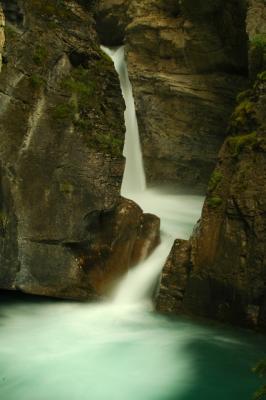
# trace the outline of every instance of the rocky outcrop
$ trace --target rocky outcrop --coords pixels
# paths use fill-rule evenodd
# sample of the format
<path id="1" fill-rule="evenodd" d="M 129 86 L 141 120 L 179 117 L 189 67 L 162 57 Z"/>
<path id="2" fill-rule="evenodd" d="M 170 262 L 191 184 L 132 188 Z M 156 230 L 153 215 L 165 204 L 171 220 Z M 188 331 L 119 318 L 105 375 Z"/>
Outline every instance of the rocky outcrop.
<path id="1" fill-rule="evenodd" d="M 266 167 L 266 126 L 265 122 L 266 106 L 266 71 L 260 71 L 255 82 L 251 82 L 251 89 L 239 94 L 236 107 L 229 124 L 229 135 L 220 152 L 217 166 L 211 177 L 201 219 L 189 241 L 175 244 L 163 271 L 161 286 L 157 302 L 158 310 L 171 313 L 189 313 L 266 330 L 266 316 L 265 312 L 266 296 L 266 265 L 265 261 L 266 247 Z M 256 25 L 251 20 L 251 16 L 262 16 L 250 8 L 248 18 L 248 27 Z M 254 55 L 254 36 L 252 32 L 250 50 Z M 264 44 L 259 44 L 260 51 L 266 44 L 266 39 Z M 262 2 L 252 2 L 253 6 Z"/>
<path id="2" fill-rule="evenodd" d="M 265 2 L 262 0 L 249 0 L 249 7 L 247 17 L 247 30 L 249 34 L 250 45 L 249 52 L 249 71 L 251 79 L 254 80 L 256 79 L 256 75 L 261 71 L 266 70 L 266 49 L 265 45 L 266 27 L 266 11 Z"/>
<path id="3" fill-rule="evenodd" d="M 151 216 L 144 215 L 138 206 L 119 196 L 124 166 L 122 151 L 125 130 L 123 115 L 124 106 L 118 79 L 111 60 L 101 52 L 90 9 L 85 11 L 77 2 L 71 0 L 62 2 L 30 0 L 18 1 L 3 0 L 3 6 L 6 17 L 6 43 L 4 57 L 5 61 L 0 78 L 0 282 L 0 288 L 21 290 L 29 293 L 72 298 L 94 298 L 106 293 L 117 278 L 141 257 L 139 239 L 144 225 L 150 223 Z M 159 222 L 155 216 L 148 235 L 154 238 L 154 245 L 158 240 Z M 153 247 L 143 240 L 143 252 Z"/>
<path id="4" fill-rule="evenodd" d="M 2 63 L 2 55 L 5 41 L 5 37 L 4 30 L 5 20 L 3 12 L 1 5 L 0 6 L 0 71 L 1 73 Z"/>
<path id="5" fill-rule="evenodd" d="M 164 266 L 161 277 L 158 295 L 156 299 L 157 309 L 159 311 L 166 314 L 177 314 L 182 312 L 184 295 L 188 282 L 189 276 L 192 266 L 190 258 L 191 252 L 191 244 L 186 240 L 177 239 L 174 244 Z"/>
<path id="6" fill-rule="evenodd" d="M 140 131 L 147 180 L 149 185 L 164 184 L 173 184 L 192 185 L 199 190 L 204 189 L 217 160 L 218 152 L 225 138 L 227 121 L 233 109 L 236 94 L 246 82 L 247 68 L 247 40 L 245 30 L 245 4 L 242 0 L 230 1 L 199 1 L 185 0 L 181 3 L 173 0 L 155 1 L 100 0 L 98 11 L 98 31 L 103 42 L 108 45 L 123 43 L 123 36 L 126 46 L 129 71 L 133 86 Z"/>

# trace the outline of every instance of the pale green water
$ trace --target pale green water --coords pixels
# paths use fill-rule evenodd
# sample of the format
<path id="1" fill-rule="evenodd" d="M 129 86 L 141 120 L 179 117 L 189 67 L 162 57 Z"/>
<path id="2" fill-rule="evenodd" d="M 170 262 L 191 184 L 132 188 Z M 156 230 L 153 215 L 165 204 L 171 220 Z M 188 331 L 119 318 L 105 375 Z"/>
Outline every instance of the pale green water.
<path id="1" fill-rule="evenodd" d="M 201 325 L 180 319 L 168 319 L 150 312 L 139 306 L 126 306 L 106 304 L 91 306 L 79 303 L 25 300 L 19 299 L 12 302 L 2 302 L 0 324 L 0 400 L 200 400 L 248 400 L 259 382 L 251 372 L 251 367 L 265 354 L 266 344 L 264 337 L 246 332 Z"/>
<path id="2" fill-rule="evenodd" d="M 149 297 L 150 289 L 161 269 L 174 237 L 188 237 L 196 220 L 199 217 L 203 199 L 197 196 L 170 196 L 146 190 L 138 199 L 144 209 L 148 208 L 160 215 L 163 229 L 167 234 L 163 235 L 161 244 L 147 261 L 138 266 L 122 282 L 113 300 L 106 304 L 87 305 L 88 304 L 19 298 L 14 300 L 2 298 L 0 305 L 0 400 L 248 400 L 259 383 L 257 379 L 251 372 L 251 367 L 265 354 L 266 341 L 263 337 L 245 332 L 200 325 L 187 320 L 165 318 L 150 311 L 151 307 Z"/>
<path id="3" fill-rule="evenodd" d="M 242 331 L 235 331 L 215 326 L 206 326 L 182 319 L 168 319 L 151 312 L 148 297 L 172 244 L 173 238 L 188 237 L 200 213 L 203 199 L 197 196 L 171 195 L 150 190 L 131 195 L 146 211 L 153 212 L 161 217 L 164 234 L 161 245 L 149 260 L 131 272 L 119 289 L 114 301 L 107 304 L 90 305 L 77 303 L 39 300 L 28 298 L 12 299 L 0 296 L 0 400 L 249 400 L 260 381 L 251 373 L 251 367 L 266 354 L 266 341 L 264 337 Z M 124 191 L 145 188 L 145 178 L 141 158 L 134 104 L 122 49 L 116 53 L 118 70 L 124 95 L 128 98 L 128 115 L 125 123 L 133 129 L 127 129 L 134 137 L 134 141 L 126 140 L 134 150 L 129 166 L 129 170 L 123 183 Z"/>

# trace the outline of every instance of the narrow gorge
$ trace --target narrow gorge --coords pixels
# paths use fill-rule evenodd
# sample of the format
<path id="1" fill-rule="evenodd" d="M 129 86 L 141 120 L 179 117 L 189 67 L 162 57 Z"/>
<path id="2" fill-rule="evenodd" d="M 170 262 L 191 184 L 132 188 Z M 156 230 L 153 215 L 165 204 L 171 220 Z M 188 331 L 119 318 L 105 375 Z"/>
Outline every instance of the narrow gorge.
<path id="1" fill-rule="evenodd" d="M 262 382 L 251 370 L 258 362 L 266 358 L 266 239 L 266 172 L 265 165 L 266 65 L 266 5 L 264 0 L 45 0 L 3 0 L 0 4 L 0 350 L 0 400 L 160 400 L 233 399 L 249 400 Z M 263 377 L 264 360 L 255 370 Z M 263 399 L 265 394 L 262 388 L 255 399 Z"/>

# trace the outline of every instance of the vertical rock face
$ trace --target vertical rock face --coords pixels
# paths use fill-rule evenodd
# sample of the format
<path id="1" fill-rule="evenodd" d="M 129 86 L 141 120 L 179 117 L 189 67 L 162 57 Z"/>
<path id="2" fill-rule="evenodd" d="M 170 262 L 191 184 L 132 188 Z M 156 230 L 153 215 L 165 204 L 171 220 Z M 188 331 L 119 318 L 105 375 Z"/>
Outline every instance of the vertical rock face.
<path id="1" fill-rule="evenodd" d="M 5 20 L 3 12 L 1 5 L 0 6 L 0 71 L 1 73 L 2 65 L 2 55 L 5 41 L 5 37 L 4 30 Z"/>
<path id="2" fill-rule="evenodd" d="M 266 130 L 265 118 L 266 112 L 266 88 L 265 71 L 260 71 L 251 89 L 239 94 L 236 107 L 229 123 L 229 135 L 220 152 L 218 163 L 209 183 L 207 196 L 201 219 L 190 240 L 177 249 L 174 247 L 164 269 L 160 293 L 157 302 L 157 308 L 162 311 L 175 313 L 184 312 L 255 327 L 266 330 L 266 265 L 265 261 L 266 247 L 266 138 L 265 134 Z M 251 2 L 248 17 L 248 29 L 256 25 L 257 18 L 261 19 L 261 14 L 256 13 L 257 7 L 261 2 Z M 250 51 L 254 53 L 256 45 L 253 41 L 254 35 L 253 27 L 250 34 L 251 47 Z M 264 36 L 265 43 L 259 42 L 259 50 L 264 53 L 266 41 Z M 173 288 L 167 283 L 173 279 Z M 260 29 L 265 29 L 265 25 L 261 25 Z M 257 61 L 251 56 L 250 61 Z"/>
<path id="3" fill-rule="evenodd" d="M 31 293 L 74 298 L 94 298 L 106 292 L 116 278 L 132 264 L 134 245 L 146 217 L 137 205 L 119 197 L 124 166 L 122 151 L 124 138 L 123 103 L 119 83 L 111 61 L 101 52 L 90 11 L 86 11 L 75 1 L 56 2 L 52 1 L 41 2 L 37 0 L 11 1 L 2 1 L 6 17 L 6 36 L 5 61 L 0 78 L 0 243 L 0 288 L 17 289 Z M 118 256 L 122 261 L 117 266 Z"/>
<path id="4" fill-rule="evenodd" d="M 245 26 L 245 1 L 198 1 L 186 0 L 181 3 L 172 0 L 160 1 L 110 1 L 100 0 L 98 12 L 98 31 L 103 42 L 109 44 L 122 42 L 124 34 L 127 51 L 130 76 L 133 86 L 148 184 L 166 183 L 191 185 L 200 189 L 205 188 L 208 180 L 217 160 L 217 155 L 226 135 L 227 120 L 233 108 L 236 92 L 244 85 L 247 72 L 247 54 Z"/>

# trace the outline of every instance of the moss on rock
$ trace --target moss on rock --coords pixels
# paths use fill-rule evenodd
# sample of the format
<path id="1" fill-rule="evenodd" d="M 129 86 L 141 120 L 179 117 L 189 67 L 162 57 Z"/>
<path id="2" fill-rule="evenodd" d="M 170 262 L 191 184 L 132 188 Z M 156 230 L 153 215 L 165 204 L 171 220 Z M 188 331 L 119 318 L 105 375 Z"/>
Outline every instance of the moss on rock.
<path id="1" fill-rule="evenodd" d="M 207 203 L 210 208 L 216 208 L 222 205 L 223 201 L 223 199 L 221 197 L 217 196 L 212 196 L 214 197 L 210 197 L 207 199 Z"/>
<path id="2" fill-rule="evenodd" d="M 253 132 L 248 134 L 235 136 L 228 139 L 228 142 L 230 150 L 233 155 L 234 156 L 238 156 L 243 149 L 248 146 L 252 146 L 258 143 L 258 139 L 257 132 Z"/>
<path id="3" fill-rule="evenodd" d="M 219 170 L 215 170 L 212 175 L 209 182 L 208 189 L 209 192 L 213 192 L 217 187 L 222 180 L 223 179 L 223 175 Z"/>

